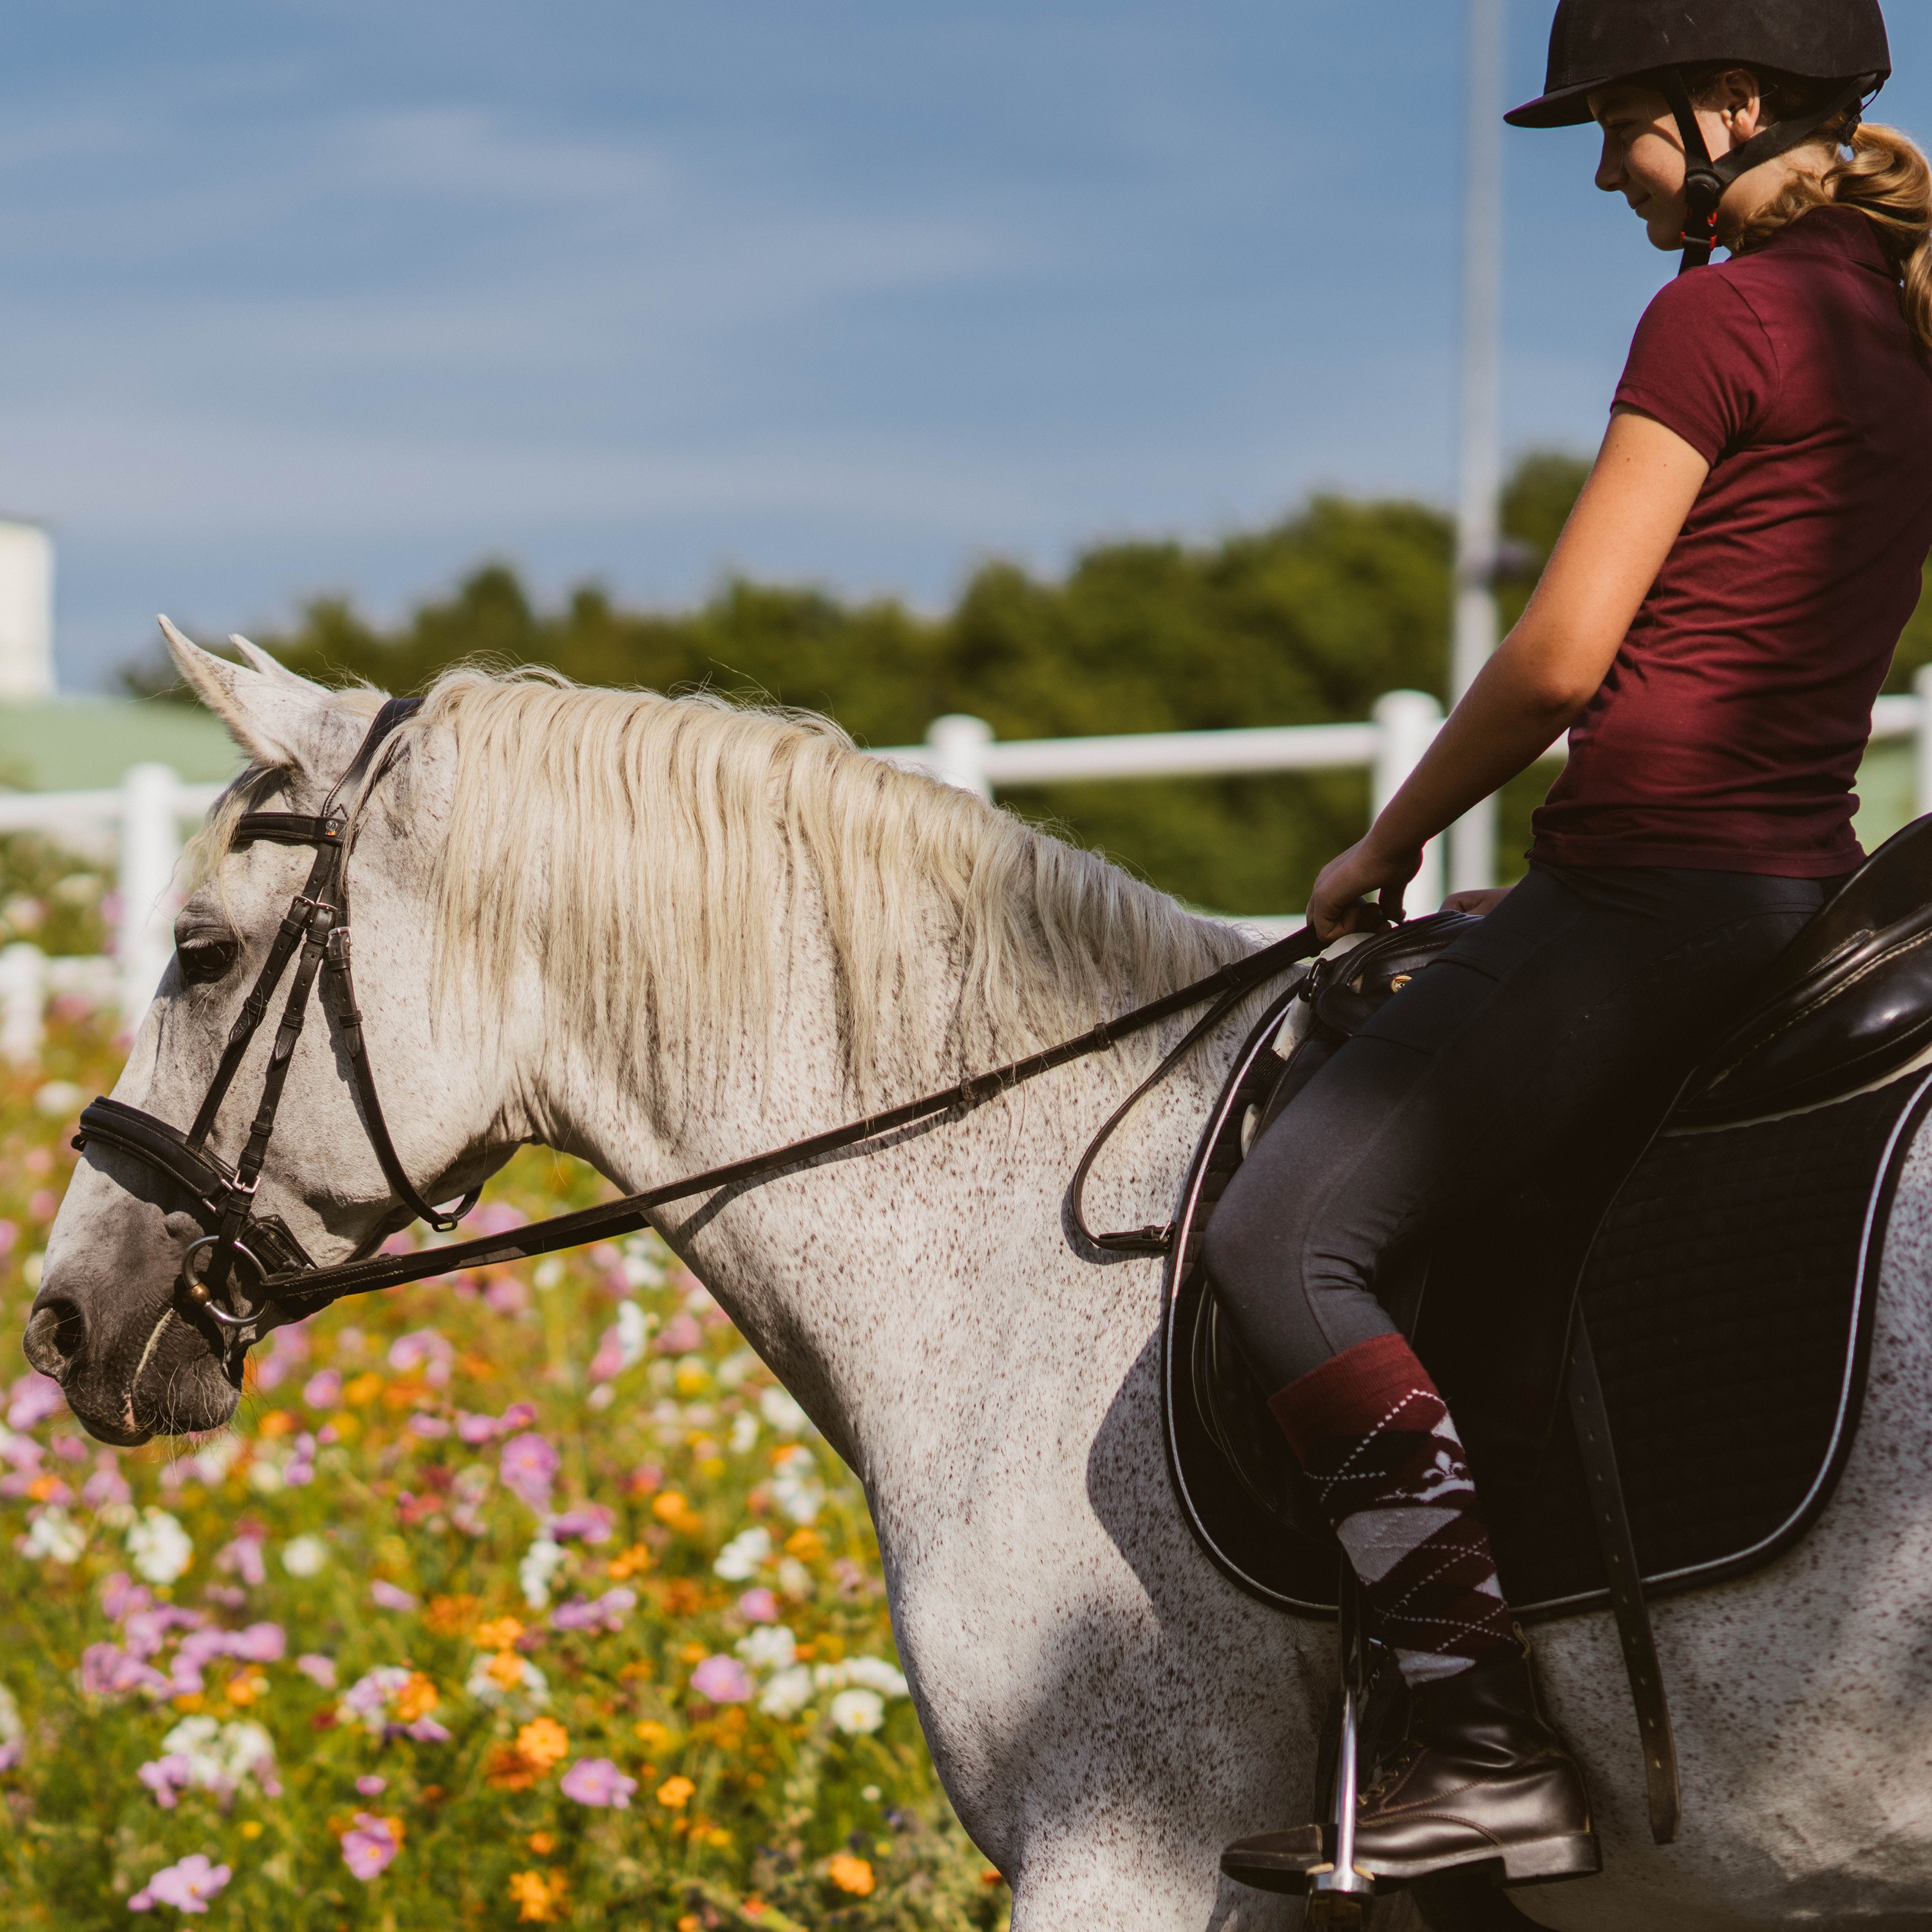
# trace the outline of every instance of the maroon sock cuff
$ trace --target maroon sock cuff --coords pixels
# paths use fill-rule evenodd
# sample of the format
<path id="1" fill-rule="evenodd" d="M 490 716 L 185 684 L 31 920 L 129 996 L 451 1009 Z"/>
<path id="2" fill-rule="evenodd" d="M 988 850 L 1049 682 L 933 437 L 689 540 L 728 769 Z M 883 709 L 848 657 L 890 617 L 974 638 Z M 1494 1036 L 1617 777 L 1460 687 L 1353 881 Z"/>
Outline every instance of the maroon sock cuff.
<path id="1" fill-rule="evenodd" d="M 1432 1381 L 1405 1338 L 1392 1332 L 1358 1343 L 1281 1389 L 1269 1399 L 1268 1407 L 1298 1458 L 1306 1465 L 1327 1442 L 1369 1436 L 1405 1399 L 1420 1390 L 1441 1401 Z"/>

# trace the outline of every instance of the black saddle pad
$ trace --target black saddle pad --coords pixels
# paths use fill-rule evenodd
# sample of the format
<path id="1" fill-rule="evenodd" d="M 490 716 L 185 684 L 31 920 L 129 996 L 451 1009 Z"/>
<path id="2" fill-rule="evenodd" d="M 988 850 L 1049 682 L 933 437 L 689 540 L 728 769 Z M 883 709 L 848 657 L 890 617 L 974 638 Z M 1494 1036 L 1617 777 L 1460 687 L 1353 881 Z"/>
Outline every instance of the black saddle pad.
<path id="1" fill-rule="evenodd" d="M 1604 1387 L 1640 1564 L 1648 1592 L 1665 1594 L 1749 1573 L 1792 1546 L 1826 1506 L 1856 1430 L 1884 1234 L 1898 1173 L 1932 1094 L 1932 1073 L 1919 1066 L 1874 1090 L 1784 1116 L 1700 1130 L 1667 1130 L 1653 1142 L 1616 1197 L 1583 1262 L 1580 1296 Z M 1243 1121 L 1265 1097 L 1283 1064 L 1270 1049 L 1286 999 L 1250 1036 L 1196 1154 L 1168 1264 L 1162 1336 L 1162 1382 L 1170 1473 L 1192 1531 L 1217 1566 L 1249 1594 L 1294 1613 L 1332 1616 L 1339 1556 L 1215 1305 L 1199 1261 L 1205 1223 L 1241 1157 Z M 1461 1420 L 1507 1595 L 1526 1618 L 1604 1607 L 1609 1600 L 1568 1419 L 1508 1414 L 1508 1384 L 1470 1383 L 1456 1348 L 1431 1348 L 1426 1321 L 1416 1330 L 1418 1350 Z"/>

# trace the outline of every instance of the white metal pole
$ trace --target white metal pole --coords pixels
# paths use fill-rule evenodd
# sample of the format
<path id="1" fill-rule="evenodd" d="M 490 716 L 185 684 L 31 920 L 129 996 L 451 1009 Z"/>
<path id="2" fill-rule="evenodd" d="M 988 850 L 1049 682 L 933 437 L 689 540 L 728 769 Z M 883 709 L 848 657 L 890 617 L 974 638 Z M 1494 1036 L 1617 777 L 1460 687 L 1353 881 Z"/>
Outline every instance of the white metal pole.
<path id="1" fill-rule="evenodd" d="M 121 902 L 118 955 L 122 1028 L 130 1036 L 137 1030 L 172 952 L 172 880 L 179 851 L 176 775 L 164 764 L 143 764 L 130 767 L 124 776 L 120 832 L 118 890 Z"/>
<path id="2" fill-rule="evenodd" d="M 985 720 L 966 714 L 946 714 L 930 722 L 926 740 L 932 752 L 932 768 L 934 775 L 949 784 L 991 800 L 994 793 L 986 768 L 986 752 L 994 739 L 992 726 Z"/>
<path id="3" fill-rule="evenodd" d="M 1502 166 L 1502 130 L 1504 0 L 1468 0 L 1458 500 L 1451 686 L 1451 703 L 1461 699 L 1496 646 L 1498 622 L 1492 581 L 1496 565 L 1501 471 L 1499 411 Z M 1493 797 L 1468 812 L 1449 831 L 1449 878 L 1453 890 L 1478 890 L 1494 884 L 1497 814 Z"/>
<path id="4" fill-rule="evenodd" d="M 1378 815 L 1420 760 L 1443 721 L 1442 709 L 1432 694 L 1400 689 L 1384 694 L 1373 707 L 1374 719 L 1382 732 L 1382 741 L 1372 772 L 1372 809 Z M 1422 868 L 1405 894 L 1405 910 L 1410 916 L 1438 910 L 1443 896 L 1442 839 L 1436 839 L 1425 847 Z"/>

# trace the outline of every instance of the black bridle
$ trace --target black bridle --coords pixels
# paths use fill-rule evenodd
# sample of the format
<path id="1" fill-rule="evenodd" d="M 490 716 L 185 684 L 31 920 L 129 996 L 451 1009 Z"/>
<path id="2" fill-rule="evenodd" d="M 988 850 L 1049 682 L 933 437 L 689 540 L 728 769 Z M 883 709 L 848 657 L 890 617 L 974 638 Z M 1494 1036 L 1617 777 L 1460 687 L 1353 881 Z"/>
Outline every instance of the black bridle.
<path id="1" fill-rule="evenodd" d="M 193 1125 L 186 1132 L 147 1112 L 104 1096 L 82 1110 L 74 1146 L 98 1142 L 119 1150 L 183 1188 L 197 1202 L 206 1232 L 186 1250 L 174 1293 L 178 1312 L 201 1328 L 226 1364 L 236 1350 L 343 1298 L 468 1268 L 508 1262 L 641 1230 L 653 1209 L 698 1195 L 755 1184 L 838 1151 L 946 1114 L 962 1114 L 1028 1079 L 1110 1047 L 1174 1014 L 1214 1001 L 1213 1007 L 1104 1127 L 1077 1173 L 1072 1208 L 1080 1232 L 1097 1247 L 1132 1255 L 1162 1252 L 1167 1230 L 1090 1236 L 1078 1218 L 1078 1191 L 1099 1145 L 1130 1107 L 1251 990 L 1318 950 L 1310 928 L 1078 1036 L 936 1093 L 777 1148 L 621 1198 L 491 1234 L 400 1255 L 375 1253 L 326 1268 L 315 1264 L 280 1217 L 256 1214 L 256 1191 L 312 988 L 334 1024 L 358 1096 L 365 1131 L 398 1202 L 440 1232 L 450 1232 L 476 1203 L 480 1188 L 446 1210 L 425 1200 L 405 1172 L 384 1120 L 353 992 L 346 876 L 352 818 L 338 802 L 361 779 L 365 798 L 388 767 L 395 729 L 421 707 L 421 699 L 390 699 L 376 714 L 351 763 L 316 814 L 248 812 L 238 820 L 232 842 L 309 845 L 316 854 L 307 879 L 283 917 L 262 970 L 242 1004 Z M 296 962 L 247 1142 L 232 1167 L 207 1146 L 225 1100 L 292 958 Z M 252 1273 L 246 1301 L 238 1304 L 237 1262 Z"/>

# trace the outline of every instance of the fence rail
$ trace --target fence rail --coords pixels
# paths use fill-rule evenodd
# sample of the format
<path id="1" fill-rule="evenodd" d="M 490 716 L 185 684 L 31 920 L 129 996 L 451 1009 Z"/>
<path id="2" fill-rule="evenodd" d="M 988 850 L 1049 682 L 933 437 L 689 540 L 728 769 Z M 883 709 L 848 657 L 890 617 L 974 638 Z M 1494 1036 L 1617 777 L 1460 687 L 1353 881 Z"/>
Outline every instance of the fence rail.
<path id="1" fill-rule="evenodd" d="M 1000 788 L 1054 783 L 1357 770 L 1370 773 L 1372 810 L 1380 811 L 1419 760 L 1443 721 L 1440 704 L 1426 693 L 1395 690 L 1378 699 L 1370 722 L 1000 741 L 983 719 L 955 713 L 933 720 L 922 744 L 880 748 L 874 754 L 992 799 Z M 0 949 L 0 1057 L 20 1064 L 38 1057 L 47 1000 L 64 995 L 118 1009 L 124 1029 L 131 1033 L 144 1013 L 170 957 L 182 827 L 206 814 L 224 788 L 182 782 L 166 765 L 146 763 L 130 769 L 118 788 L 38 794 L 0 794 L 0 833 L 34 830 L 86 845 L 112 836 L 116 852 L 120 916 L 112 958 L 50 958 L 23 942 Z M 1918 673 L 1912 694 L 1880 698 L 1873 710 L 1873 742 L 1912 741 L 1917 812 L 1932 812 L 1932 666 Z M 1432 841 L 1407 902 L 1413 911 L 1432 910 L 1442 896 L 1442 853 Z"/>

